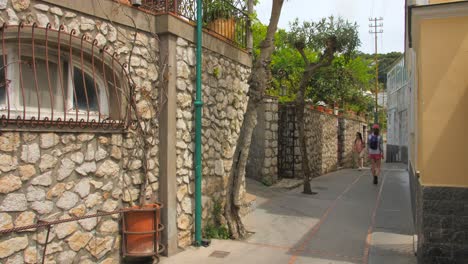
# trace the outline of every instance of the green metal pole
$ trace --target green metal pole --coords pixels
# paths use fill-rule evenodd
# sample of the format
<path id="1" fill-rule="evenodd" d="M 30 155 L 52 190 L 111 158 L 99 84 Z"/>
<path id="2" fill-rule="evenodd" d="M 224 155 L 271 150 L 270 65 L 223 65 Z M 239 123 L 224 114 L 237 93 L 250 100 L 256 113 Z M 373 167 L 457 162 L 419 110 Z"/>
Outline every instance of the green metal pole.
<path id="1" fill-rule="evenodd" d="M 202 136 L 201 138 L 202 128 L 202 108 L 203 104 L 202 99 L 202 85 L 201 81 L 202 77 L 201 75 L 202 71 L 202 0 L 197 0 L 197 27 L 196 36 L 197 34 L 196 43 L 196 88 L 195 113 L 195 207 L 195 245 L 200 247 L 202 238 L 202 198 L 202 157 L 201 150 L 202 144 L 201 145 Z"/>

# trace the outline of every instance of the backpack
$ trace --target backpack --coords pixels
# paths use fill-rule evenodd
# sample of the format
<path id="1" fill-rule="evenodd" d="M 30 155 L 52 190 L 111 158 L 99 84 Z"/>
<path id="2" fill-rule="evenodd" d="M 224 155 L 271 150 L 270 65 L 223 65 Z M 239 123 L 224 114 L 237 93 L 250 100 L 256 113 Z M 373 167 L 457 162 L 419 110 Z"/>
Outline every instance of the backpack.
<path id="1" fill-rule="evenodd" d="M 374 135 L 372 135 L 370 139 L 369 144 L 370 148 L 374 150 L 377 150 L 379 146 L 379 137 Z"/>

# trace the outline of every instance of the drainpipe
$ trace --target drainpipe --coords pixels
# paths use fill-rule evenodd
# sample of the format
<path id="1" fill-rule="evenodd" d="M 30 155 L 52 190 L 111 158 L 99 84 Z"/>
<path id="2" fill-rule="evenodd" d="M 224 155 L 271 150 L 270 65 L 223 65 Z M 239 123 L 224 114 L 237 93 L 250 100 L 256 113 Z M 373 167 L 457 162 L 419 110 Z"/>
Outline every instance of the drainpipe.
<path id="1" fill-rule="evenodd" d="M 195 207 L 195 245 L 200 247 L 202 239 L 202 216 L 202 175 L 201 143 L 202 123 L 202 108 L 203 104 L 202 99 L 201 84 L 202 54 L 202 0 L 197 0 L 197 12 L 196 43 L 196 90 L 195 111 Z"/>

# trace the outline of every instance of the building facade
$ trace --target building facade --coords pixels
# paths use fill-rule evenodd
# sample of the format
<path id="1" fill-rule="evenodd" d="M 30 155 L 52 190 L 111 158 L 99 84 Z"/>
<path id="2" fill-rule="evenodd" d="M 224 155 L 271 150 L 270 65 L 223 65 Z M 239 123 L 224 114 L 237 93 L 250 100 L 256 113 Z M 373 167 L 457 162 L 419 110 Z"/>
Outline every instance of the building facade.
<path id="1" fill-rule="evenodd" d="M 409 167 L 413 208 L 417 239 L 418 263 L 468 263 L 468 182 L 467 171 L 468 141 L 464 140 L 467 127 L 466 117 L 468 113 L 468 82 L 466 71 L 468 64 L 468 6 L 468 1 L 407 1 L 406 26 L 406 41 L 405 60 L 408 74 L 409 106 Z"/>
<path id="2" fill-rule="evenodd" d="M 408 157 L 408 150 L 407 146 L 408 142 L 408 103 L 407 74 L 405 66 L 404 57 L 397 61 L 387 74 L 387 139 L 386 162 L 402 162 L 407 163 Z"/>

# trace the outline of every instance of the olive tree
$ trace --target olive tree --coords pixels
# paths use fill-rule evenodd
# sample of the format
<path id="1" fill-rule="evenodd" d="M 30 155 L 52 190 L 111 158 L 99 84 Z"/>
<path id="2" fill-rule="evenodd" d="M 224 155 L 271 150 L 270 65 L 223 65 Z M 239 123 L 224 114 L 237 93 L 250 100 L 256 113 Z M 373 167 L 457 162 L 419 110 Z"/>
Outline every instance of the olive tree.
<path id="1" fill-rule="evenodd" d="M 249 88 L 247 107 L 236 146 L 232 168 L 231 172 L 228 179 L 227 191 L 224 210 L 224 215 L 232 238 L 236 239 L 244 237 L 247 234 L 240 215 L 241 201 L 240 192 L 245 176 L 247 163 L 252 135 L 257 121 L 257 109 L 264 97 L 266 87 L 268 86 L 270 78 L 270 67 L 271 57 L 274 50 L 274 38 L 279 20 L 284 0 L 272 0 L 272 9 L 269 23 L 265 39 L 261 42 L 260 49 L 260 53 L 255 59 L 248 82 Z"/>
<path id="2" fill-rule="evenodd" d="M 351 23 L 341 18 L 328 17 L 323 19 L 318 22 L 304 22 L 300 23 L 297 18 L 291 25 L 291 29 L 288 35 L 288 43 L 298 51 L 304 62 L 304 68 L 295 100 L 296 108 L 296 116 L 297 120 L 302 160 L 302 169 L 304 180 L 304 187 L 303 192 L 306 194 L 313 194 L 310 183 L 311 177 L 311 170 L 309 166 L 309 159 L 307 153 L 304 118 L 305 100 L 306 90 L 309 86 L 312 79 L 319 69 L 330 66 L 336 55 L 341 54 L 348 58 L 355 52 L 360 43 L 356 23 Z M 313 60 L 306 55 L 311 52 L 318 54 Z"/>

